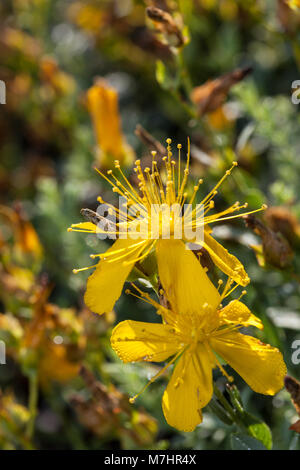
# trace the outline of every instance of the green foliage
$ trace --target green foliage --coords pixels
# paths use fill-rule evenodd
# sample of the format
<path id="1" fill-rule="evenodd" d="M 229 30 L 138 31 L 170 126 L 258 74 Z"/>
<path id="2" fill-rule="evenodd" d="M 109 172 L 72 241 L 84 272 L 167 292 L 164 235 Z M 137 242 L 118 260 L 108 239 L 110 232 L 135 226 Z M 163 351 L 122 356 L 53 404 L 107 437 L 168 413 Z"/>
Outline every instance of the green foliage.
<path id="1" fill-rule="evenodd" d="M 126 318 L 157 322 L 157 316 L 152 307 L 124 294 L 117 303 L 113 318 L 99 317 L 84 309 L 83 295 L 89 271 L 74 275 L 72 269 L 91 265 L 89 254 L 104 252 L 110 243 L 82 233 L 67 233 L 67 227 L 82 220 L 81 207 L 96 209 L 99 194 L 113 203 L 108 187 L 92 168 L 98 165 L 91 119 L 86 108 L 85 92 L 99 75 L 117 88 L 123 132 L 139 159 L 148 159 L 150 149 L 134 135 L 136 125 L 141 124 L 164 145 L 166 136 L 186 147 L 186 137 L 190 137 L 192 145 L 192 174 L 203 179 L 203 195 L 209 191 L 235 159 L 240 166 L 224 184 L 216 200 L 219 211 L 238 200 L 248 202 L 250 210 L 267 203 L 272 206 L 285 206 L 296 219 L 299 228 L 300 211 L 299 188 L 300 162 L 299 107 L 291 103 L 291 82 L 299 77 L 299 49 L 291 20 L 283 27 L 272 2 L 240 1 L 212 2 L 179 0 L 171 3 L 171 13 L 179 22 L 185 42 L 182 48 L 171 47 L 145 22 L 144 1 L 121 2 L 113 1 L 17 0 L 1 2 L 0 9 L 4 19 L 0 37 L 1 77 L 7 84 L 7 105 L 1 107 L 0 124 L 1 144 L 0 185 L 1 203 L 15 211 L 20 202 L 43 247 L 43 255 L 35 253 L 31 261 L 15 244 L 16 229 L 1 215 L 0 237 L 1 279 L 0 294 L 1 310 L 0 337 L 8 346 L 8 366 L 0 365 L 0 449 L 7 449 L 109 449 L 114 448 L 267 450 L 272 449 L 299 449 L 299 437 L 288 429 L 298 416 L 285 390 L 273 398 L 256 394 L 238 377 L 234 377 L 237 388 L 215 395 L 205 410 L 203 423 L 192 433 L 181 433 L 169 427 L 163 418 L 161 400 L 167 377 L 151 385 L 127 411 L 128 398 L 141 390 L 149 378 L 157 372 L 158 364 L 122 364 L 111 350 L 109 340 L 113 324 Z M 291 343 L 300 336 L 294 321 L 300 319 L 300 293 L 299 282 L 300 256 L 299 232 L 292 244 L 294 257 L 291 268 L 281 270 L 273 266 L 260 267 L 251 246 L 262 242 L 239 220 L 215 227 L 216 237 L 244 263 L 252 281 L 247 291 L 247 305 L 264 323 L 264 331 L 256 333 L 259 338 L 279 348 L 283 353 L 290 373 L 299 379 L 299 367 L 291 362 Z M 106 399 L 121 393 L 125 396 L 119 426 L 101 433 L 105 420 L 96 428 L 78 412 L 80 404 L 98 417 L 92 392 L 76 371 L 66 383 L 46 368 L 46 380 L 35 383 L 35 372 L 46 352 L 24 344 L 26 327 L 31 331 L 45 277 L 52 289 L 46 302 L 53 323 L 42 326 L 50 347 L 62 338 L 67 355 L 60 368 L 70 372 L 69 364 L 85 365 L 106 388 Z M 190 92 L 206 82 L 249 63 L 253 67 L 252 77 L 234 85 L 225 95 L 224 115 L 200 114 Z M 154 267 L 142 263 L 131 274 L 130 281 L 142 279 L 143 287 L 158 290 L 158 279 L 149 275 Z M 58 359 L 51 353 L 52 372 L 59 372 Z M 48 72 L 49 57 L 53 60 L 55 72 Z M 224 380 L 217 371 L 214 377 L 216 382 Z"/>
<path id="2" fill-rule="evenodd" d="M 251 437 L 246 434 L 238 433 L 234 434 L 232 434 L 231 439 L 231 448 L 234 450 L 266 450 L 266 447 L 259 441 L 258 440 Z"/>

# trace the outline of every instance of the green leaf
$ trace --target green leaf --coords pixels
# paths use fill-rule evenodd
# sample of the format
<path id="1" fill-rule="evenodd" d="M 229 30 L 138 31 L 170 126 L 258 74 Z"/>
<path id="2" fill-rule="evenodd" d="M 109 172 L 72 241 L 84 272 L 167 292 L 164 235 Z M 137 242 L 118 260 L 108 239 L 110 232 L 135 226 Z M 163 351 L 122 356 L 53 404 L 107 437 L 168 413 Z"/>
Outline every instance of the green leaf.
<path id="1" fill-rule="evenodd" d="M 157 81 L 164 90 L 173 90 L 173 91 L 178 88 L 179 84 L 179 78 L 177 73 L 175 71 L 174 76 L 173 76 L 166 66 L 161 60 L 157 60 L 156 63 L 156 77 Z"/>
<path id="2" fill-rule="evenodd" d="M 231 435 L 231 448 L 234 450 L 267 450 L 266 448 L 261 442 L 254 438 L 242 433 L 236 433 Z"/>
<path id="3" fill-rule="evenodd" d="M 252 437 L 256 439 L 262 443 L 266 449 L 271 450 L 272 448 L 272 435 L 270 430 L 268 426 L 262 421 L 256 417 L 249 413 L 244 410 L 240 395 L 237 387 L 233 385 L 227 387 L 228 394 L 229 392 L 231 402 L 235 409 L 242 423 L 246 428 L 250 437 Z"/>
<path id="4" fill-rule="evenodd" d="M 159 60 L 157 60 L 156 65 L 156 78 L 158 83 L 164 88 L 165 83 L 166 79 L 166 70 L 165 66 L 163 62 Z"/>
<path id="5" fill-rule="evenodd" d="M 156 258 L 155 251 L 152 251 L 141 263 L 137 262 L 128 277 L 126 281 L 133 282 L 138 281 L 142 284 L 147 288 L 153 288 L 157 292 L 158 288 L 157 269 L 157 263 Z"/>
<path id="6" fill-rule="evenodd" d="M 249 413 L 245 412 L 243 417 L 243 421 L 247 426 L 249 434 L 256 439 L 262 443 L 266 449 L 271 450 L 272 448 L 272 434 L 270 429 L 267 424 L 257 418 Z"/>
<path id="7" fill-rule="evenodd" d="M 133 282 L 141 278 L 143 278 L 146 280 L 148 280 L 148 276 L 140 270 L 135 266 L 134 267 L 127 278 L 128 283 L 129 282 Z"/>

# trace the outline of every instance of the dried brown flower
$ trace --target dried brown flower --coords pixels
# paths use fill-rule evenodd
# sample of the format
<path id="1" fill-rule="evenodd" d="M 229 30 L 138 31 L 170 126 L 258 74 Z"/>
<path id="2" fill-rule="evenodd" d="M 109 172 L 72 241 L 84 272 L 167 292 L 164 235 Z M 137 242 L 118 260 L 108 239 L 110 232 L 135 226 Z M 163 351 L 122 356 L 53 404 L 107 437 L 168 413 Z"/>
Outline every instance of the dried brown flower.
<path id="1" fill-rule="evenodd" d="M 284 269 L 289 266 L 294 255 L 294 254 L 288 242 L 281 233 L 277 233 L 272 230 L 268 227 L 262 222 L 253 215 L 249 215 L 244 217 L 245 221 L 247 227 L 253 230 L 256 234 L 260 236 L 262 240 L 262 250 L 265 262 L 276 267 L 280 269 Z M 252 248 L 256 248 L 257 252 L 257 246 Z"/>
<path id="2" fill-rule="evenodd" d="M 155 437 L 157 430 L 157 425 L 156 420 L 149 415 L 142 409 L 135 410 L 130 406 L 127 395 L 119 391 L 115 386 L 111 385 L 107 387 L 98 380 L 95 377 L 88 369 L 82 366 L 80 372 L 87 388 L 90 392 L 91 396 L 87 399 L 78 394 L 72 396 L 71 401 L 82 424 L 99 437 L 110 435 L 119 437 L 121 440 L 130 438 L 138 445 L 150 444 Z M 129 426 L 124 426 L 124 418 L 127 422 Z"/>
<path id="3" fill-rule="evenodd" d="M 285 387 L 290 394 L 291 396 L 292 401 L 299 416 L 300 418 L 300 382 L 296 380 L 296 379 L 292 377 L 287 375 L 285 378 L 284 383 L 285 381 Z M 291 425 L 290 429 L 295 431 L 300 434 L 300 419 L 297 421 L 292 425 Z"/>
<path id="4" fill-rule="evenodd" d="M 179 27 L 171 15 L 167 12 L 159 8 L 152 6 L 146 7 L 146 13 L 149 18 L 154 22 L 155 26 L 159 32 L 166 36 L 170 45 L 177 47 L 181 47 L 184 43 L 184 39 L 181 31 Z"/>
<path id="5" fill-rule="evenodd" d="M 292 246 L 300 236 L 300 227 L 297 219 L 291 212 L 287 207 L 281 206 L 277 207 L 271 207 L 266 210 L 264 217 L 268 225 L 272 230 L 276 232 L 280 232 L 289 242 Z"/>
<path id="6" fill-rule="evenodd" d="M 138 124 L 135 129 L 135 133 L 144 144 L 152 151 L 156 151 L 158 155 L 158 157 L 162 158 L 163 157 L 167 154 L 167 152 L 166 148 L 139 124 Z"/>
<path id="7" fill-rule="evenodd" d="M 234 70 L 234 71 L 221 76 L 213 80 L 209 80 L 202 85 L 193 89 L 191 95 L 191 99 L 195 104 L 197 106 L 199 115 L 203 115 L 214 111 L 222 105 L 226 98 L 231 87 L 246 77 L 251 71 L 251 67 L 239 68 Z"/>

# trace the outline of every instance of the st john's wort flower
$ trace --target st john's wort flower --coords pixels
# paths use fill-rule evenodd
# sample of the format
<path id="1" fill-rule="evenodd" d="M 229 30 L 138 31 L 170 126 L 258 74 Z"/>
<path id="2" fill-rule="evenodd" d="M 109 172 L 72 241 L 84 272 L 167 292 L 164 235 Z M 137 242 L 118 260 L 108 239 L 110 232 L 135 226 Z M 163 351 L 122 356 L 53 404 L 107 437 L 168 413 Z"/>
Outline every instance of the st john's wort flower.
<path id="1" fill-rule="evenodd" d="M 98 170 L 101 176 L 111 184 L 113 192 L 120 196 L 129 210 L 115 207 L 98 197 L 98 201 L 108 207 L 110 215 L 115 222 L 102 223 L 102 218 L 95 213 L 90 221 L 72 225 L 68 230 L 88 233 L 105 234 L 117 239 L 105 253 L 91 255 L 91 257 L 100 259 L 95 271 L 88 279 L 85 300 L 86 304 L 92 311 L 100 314 L 111 311 L 115 303 L 121 294 L 124 283 L 136 263 L 145 259 L 155 248 L 159 239 L 182 239 L 176 246 L 183 248 L 185 242 L 192 242 L 199 248 L 203 247 L 207 250 L 215 265 L 240 285 L 245 286 L 250 280 L 242 264 L 211 236 L 210 224 L 242 216 L 246 213 L 231 215 L 248 206 L 237 202 L 223 211 L 213 214 L 209 213 L 214 207 L 214 199 L 220 186 L 236 165 L 234 161 L 231 167 L 209 193 L 195 206 L 196 195 L 203 181 L 201 178 L 194 187 L 192 195 L 189 199 L 186 190 L 189 172 L 190 151 L 188 151 L 185 169 L 181 170 L 181 144 L 178 145 L 178 161 L 173 160 L 170 144 L 172 139 L 167 139 L 168 147 L 167 156 L 163 157 L 164 168 L 159 171 L 155 153 L 153 151 L 152 168 L 147 167 L 142 171 L 140 160 L 135 161 L 135 169 L 139 182 L 139 188 L 135 189 L 124 174 L 118 160 L 115 163 L 116 172 L 109 170 L 106 175 Z M 201 242 L 194 234 L 202 227 Z M 190 209 L 186 214 L 182 209 L 187 202 Z M 74 273 L 90 268 L 74 269 Z M 184 234 L 189 233 L 189 240 Z"/>
<path id="2" fill-rule="evenodd" d="M 163 411 L 168 424 L 182 431 L 192 431 L 202 420 L 201 409 L 210 402 L 213 392 L 213 384 L 212 369 L 218 367 L 229 381 L 233 380 L 220 363 L 218 357 L 223 358 L 248 384 L 256 392 L 272 396 L 282 388 L 286 367 L 279 350 L 252 337 L 239 332 L 240 327 L 254 326 L 258 328 L 263 328 L 261 321 L 239 300 L 234 300 L 224 307 L 220 306 L 221 301 L 234 289 L 230 279 L 221 295 L 211 282 L 192 251 L 187 251 L 181 241 L 175 240 L 170 241 L 158 240 L 157 254 L 161 283 L 169 303 L 168 309 L 155 302 L 147 295 L 138 290 L 144 299 L 157 307 L 164 323 L 149 323 L 133 321 L 123 321 L 114 328 L 111 338 L 112 347 L 121 359 L 125 362 L 141 361 L 168 362 L 148 383 L 143 390 L 163 373 L 176 361 L 175 367 L 162 399 Z M 139 393 L 131 401 L 135 401 Z"/>

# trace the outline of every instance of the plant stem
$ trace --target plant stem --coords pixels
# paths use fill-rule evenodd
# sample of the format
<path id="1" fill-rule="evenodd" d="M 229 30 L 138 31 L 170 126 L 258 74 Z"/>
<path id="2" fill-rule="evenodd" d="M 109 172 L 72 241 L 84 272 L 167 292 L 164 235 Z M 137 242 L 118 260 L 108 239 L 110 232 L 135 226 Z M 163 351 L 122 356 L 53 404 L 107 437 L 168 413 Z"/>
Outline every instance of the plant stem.
<path id="1" fill-rule="evenodd" d="M 214 384 L 214 392 L 217 398 L 223 406 L 235 424 L 244 431 L 248 432 L 245 426 L 240 420 L 235 411 L 230 404 L 226 399 L 215 383 Z"/>
<path id="2" fill-rule="evenodd" d="M 197 118 L 196 114 L 190 107 L 187 103 L 183 101 L 182 97 L 180 95 L 177 90 L 169 90 L 169 91 L 172 96 L 184 110 L 189 116 L 190 118 L 195 119 Z"/>
<path id="3" fill-rule="evenodd" d="M 36 370 L 29 375 L 29 407 L 30 417 L 27 425 L 26 432 L 26 436 L 30 441 L 32 437 L 34 432 L 35 419 L 37 414 L 38 391 L 38 376 Z"/>
<path id="4" fill-rule="evenodd" d="M 232 408 L 215 383 L 214 384 L 213 389 L 214 387 L 214 392 L 217 398 L 221 403 L 232 419 L 234 423 L 235 421 L 236 423 L 236 416 L 233 409 Z"/>
<path id="5" fill-rule="evenodd" d="M 182 49 L 180 50 L 177 56 L 177 61 L 178 67 L 180 72 L 181 82 L 184 88 L 188 99 L 190 99 L 190 94 L 193 88 L 190 76 L 187 68 L 185 62 Z"/>

